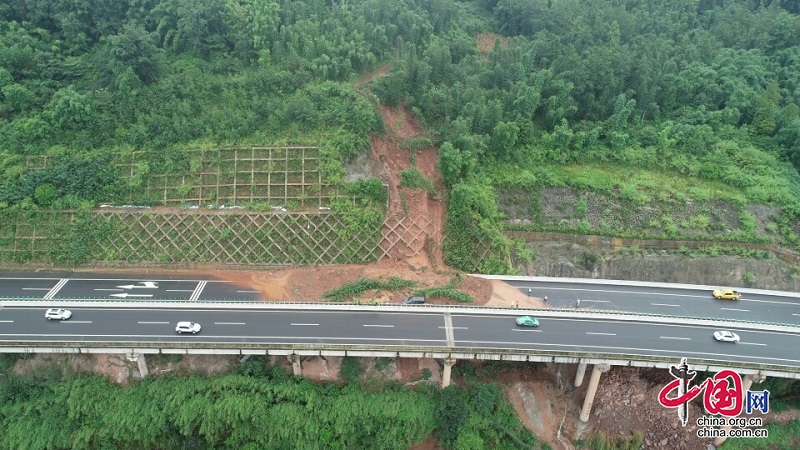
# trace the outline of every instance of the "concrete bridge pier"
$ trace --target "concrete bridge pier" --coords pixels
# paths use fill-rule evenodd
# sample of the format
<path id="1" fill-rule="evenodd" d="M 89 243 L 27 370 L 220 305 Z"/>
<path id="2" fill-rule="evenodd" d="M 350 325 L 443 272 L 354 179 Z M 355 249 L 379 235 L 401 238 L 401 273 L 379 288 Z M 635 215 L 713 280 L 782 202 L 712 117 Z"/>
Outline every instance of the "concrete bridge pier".
<path id="1" fill-rule="evenodd" d="M 296 377 L 302 377 L 302 371 L 300 359 L 300 356 L 295 354 L 287 355 L 288 360 L 292 363 L 293 375 Z"/>
<path id="2" fill-rule="evenodd" d="M 759 373 L 751 375 L 745 375 L 742 380 L 743 395 L 751 388 L 753 383 L 759 383 L 763 382 L 767 378 L 763 375 Z M 717 437 L 714 441 L 714 446 L 717 447 L 721 446 L 727 439 L 727 437 Z M 725 430 L 725 435 L 727 436 L 732 427 L 731 425 L 726 425 L 720 428 Z"/>
<path id="3" fill-rule="evenodd" d="M 587 366 L 587 362 L 580 362 L 578 365 L 574 383 L 575 387 L 579 387 L 582 383 L 584 378 Z"/>
<path id="4" fill-rule="evenodd" d="M 599 384 L 601 373 L 607 372 L 612 367 L 608 364 L 594 364 L 588 387 L 588 388 L 580 415 L 580 420 L 585 423 L 589 421 L 590 414 L 597 388 Z"/>
<path id="5" fill-rule="evenodd" d="M 451 379 L 451 372 L 452 366 L 458 361 L 454 358 L 447 358 L 444 360 L 444 364 L 442 376 L 442 389 L 443 389 L 450 385 Z"/>
<path id="6" fill-rule="evenodd" d="M 142 353 L 135 352 L 131 352 L 127 354 L 128 361 L 137 362 L 140 374 L 142 378 L 146 378 L 149 374 L 146 362 L 145 355 Z"/>

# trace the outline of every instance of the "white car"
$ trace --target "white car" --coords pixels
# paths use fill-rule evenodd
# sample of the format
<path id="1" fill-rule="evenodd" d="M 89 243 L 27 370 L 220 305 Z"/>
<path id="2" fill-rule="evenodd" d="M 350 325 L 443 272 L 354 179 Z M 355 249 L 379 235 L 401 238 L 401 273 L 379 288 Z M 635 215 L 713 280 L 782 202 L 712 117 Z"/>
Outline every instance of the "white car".
<path id="1" fill-rule="evenodd" d="M 717 341 L 728 342 L 739 342 L 740 338 L 737 334 L 730 331 L 718 331 L 714 333 L 714 337 Z"/>
<path id="2" fill-rule="evenodd" d="M 51 320 L 68 320 L 72 315 L 71 311 L 66 309 L 60 308 L 51 308 L 46 311 L 45 315 L 46 319 Z"/>
<path id="3" fill-rule="evenodd" d="M 195 334 L 199 332 L 201 328 L 200 324 L 193 322 L 186 321 L 182 321 L 177 323 L 175 331 L 180 334 L 185 333 L 191 333 Z"/>

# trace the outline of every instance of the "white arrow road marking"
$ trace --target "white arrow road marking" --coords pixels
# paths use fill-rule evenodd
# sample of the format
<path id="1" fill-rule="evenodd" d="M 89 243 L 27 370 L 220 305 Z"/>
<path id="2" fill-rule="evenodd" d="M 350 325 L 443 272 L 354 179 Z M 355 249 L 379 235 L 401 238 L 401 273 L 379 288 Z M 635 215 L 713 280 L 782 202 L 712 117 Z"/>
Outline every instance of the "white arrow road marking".
<path id="1" fill-rule="evenodd" d="M 138 282 L 144 285 L 128 285 L 116 286 L 119 288 L 127 289 L 142 288 L 157 289 L 158 287 L 156 283 L 148 281 L 144 282 Z"/>
<path id="2" fill-rule="evenodd" d="M 146 294 L 134 294 L 124 293 L 120 293 L 118 294 L 112 294 L 109 296 L 116 297 L 124 298 L 131 297 L 151 297 L 154 295 Z"/>
<path id="3" fill-rule="evenodd" d="M 43 299 L 52 299 L 69 280 L 70 279 L 61 279 L 53 288 L 49 290 L 47 294 L 46 293 Z"/>

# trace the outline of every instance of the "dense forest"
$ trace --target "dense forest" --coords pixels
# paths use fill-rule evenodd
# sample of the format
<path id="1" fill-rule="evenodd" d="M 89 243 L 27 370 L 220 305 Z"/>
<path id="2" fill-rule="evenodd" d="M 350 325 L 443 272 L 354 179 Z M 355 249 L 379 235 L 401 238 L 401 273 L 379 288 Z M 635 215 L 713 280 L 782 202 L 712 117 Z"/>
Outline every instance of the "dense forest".
<path id="1" fill-rule="evenodd" d="M 238 373 L 206 377 L 196 375 L 149 378 L 124 388 L 98 376 L 65 375 L 55 368 L 23 376 L 0 373 L 0 449 L 180 449 L 189 450 L 222 449 L 393 449 L 404 450 L 434 434 L 446 448 L 473 449 L 487 448 L 528 449 L 536 447 L 537 439 L 520 421 L 498 385 L 478 382 L 474 365 L 460 388 L 454 385 L 440 391 L 435 385 L 423 383 L 410 390 L 399 383 L 364 377 L 363 367 L 357 358 L 345 358 L 342 370 L 346 383 L 316 385 L 310 381 L 290 377 L 282 368 L 270 365 L 267 359 L 255 357 L 239 366 Z M 485 376 L 492 375 L 493 365 L 478 370 Z M 6 353 L 0 362 L 7 363 L 10 357 Z"/>
<path id="2" fill-rule="evenodd" d="M 405 0 L 229 0 L 211 3 L 198 0 L 133 0 L 113 2 L 94 0 L 25 0 L 0 3 L 0 206 L 73 206 L 81 200 L 113 199 L 123 183 L 109 166 L 109 158 L 132 149 L 151 150 L 150 170 L 168 171 L 175 165 L 170 153 L 189 146 L 303 143 L 319 144 L 334 167 L 368 147 L 370 134 L 383 129 L 374 102 L 354 88 L 354 80 L 390 61 L 391 73 L 372 82 L 371 91 L 386 105 L 406 104 L 423 120 L 440 149 L 440 167 L 449 190 L 447 262 L 463 270 L 504 271 L 511 242 L 502 238 L 495 188 L 509 184 L 526 188 L 563 183 L 552 168 L 588 164 L 652 171 L 713 182 L 735 191 L 739 201 L 781 206 L 788 221 L 800 214 L 800 6 L 792 0 Z M 58 155 L 63 161 L 39 171 L 26 171 L 25 156 Z M 492 249 L 481 263 L 465 251 L 476 238 Z M 800 245 L 796 233 L 786 232 L 789 244 Z M 326 173 L 334 179 L 342 173 L 339 165 Z"/>

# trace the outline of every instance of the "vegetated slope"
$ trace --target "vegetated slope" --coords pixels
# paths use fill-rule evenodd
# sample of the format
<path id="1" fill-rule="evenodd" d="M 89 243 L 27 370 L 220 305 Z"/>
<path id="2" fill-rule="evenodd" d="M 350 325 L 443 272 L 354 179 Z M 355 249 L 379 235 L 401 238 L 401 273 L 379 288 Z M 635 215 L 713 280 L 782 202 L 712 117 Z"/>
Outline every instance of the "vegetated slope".
<path id="1" fill-rule="evenodd" d="M 360 384 L 364 371 L 357 358 L 344 358 L 341 374 L 347 383 L 317 385 L 307 380 L 290 378 L 283 368 L 269 365 L 268 357 L 254 357 L 239 366 L 239 373 L 223 376 L 161 376 L 122 388 L 98 376 L 75 375 L 62 378 L 56 369 L 45 374 L 19 376 L 4 374 L 5 380 L 0 386 L 0 420 L 4 425 L 4 432 L 0 437 L 0 449 L 69 448 L 74 449 L 127 448 L 171 449 L 352 448 L 406 449 L 434 433 L 448 448 L 536 448 L 537 439 L 519 420 L 497 385 L 474 383 L 465 388 L 454 386 L 441 390 L 426 382 L 419 383 L 414 390 L 380 380 L 373 380 L 369 386 Z"/>
<path id="2" fill-rule="evenodd" d="M 387 102 L 403 98 L 441 138 L 440 167 L 450 190 L 445 261 L 464 270 L 505 271 L 512 243 L 502 237 L 503 226 L 496 199 L 497 191 L 512 187 L 532 194 L 528 200 L 541 214 L 539 191 L 542 187 L 570 185 L 580 192 L 588 190 L 629 201 L 623 208 L 633 213 L 651 200 L 678 200 L 676 209 L 692 200 L 731 200 L 738 206 L 732 212 L 752 229 L 752 217 L 743 213 L 750 202 L 782 207 L 776 227 L 784 244 L 798 247 L 797 229 L 791 229 L 798 214 L 800 182 L 792 162 L 798 165 L 798 117 L 797 65 L 799 16 L 796 6 L 772 1 L 768 8 L 743 1 L 681 3 L 628 1 L 616 2 L 501 1 L 481 2 L 460 32 L 437 36 L 422 52 L 408 50 L 400 55 L 390 75 L 375 81 L 375 91 Z M 489 30 L 503 35 L 487 55 L 478 54 L 474 47 L 475 34 L 465 30 Z M 679 176 L 686 185 L 673 188 L 659 186 L 659 175 Z M 654 234 L 660 236 L 679 226 L 658 216 Z M 649 185 L 637 181 L 641 169 L 647 169 Z M 581 227 L 566 227 L 562 230 L 587 232 L 588 223 Z M 603 233 L 613 235 L 617 230 L 610 224 Z M 580 163 L 576 171 L 562 169 Z M 495 21 L 481 21 L 488 13 Z M 752 231 L 746 240 L 755 240 Z"/>
<path id="3" fill-rule="evenodd" d="M 341 162 L 370 146 L 369 135 L 382 127 L 376 108 L 364 97 L 355 94 L 351 81 L 393 57 L 392 72 L 371 82 L 371 89 L 390 107 L 404 101 L 436 139 L 443 178 L 449 190 L 444 261 L 462 270 L 508 271 L 511 250 L 525 251 L 507 239 L 496 195 L 511 187 L 522 189 L 535 204 L 540 188 L 566 185 L 629 201 L 622 210 L 647 206 L 650 199 L 678 202 L 720 199 L 733 202 L 743 227 L 749 224 L 745 206 L 757 202 L 781 208 L 773 239 L 791 247 L 799 246 L 796 222 L 800 189 L 796 168 L 800 147 L 798 11 L 794 2 L 741 0 L 686 2 L 500 0 L 416 2 L 348 1 L 219 2 L 211 4 L 189 0 L 154 1 L 146 7 L 125 0 L 103 8 L 88 0 L 76 3 L 16 2 L 0 10 L 0 155 L 3 165 L 0 201 L 4 205 L 72 207 L 84 200 L 115 199 L 126 185 L 109 169 L 111 154 L 149 149 L 144 171 L 167 173 L 185 162 L 172 153 L 185 147 L 310 143 L 321 146 L 328 181 L 342 180 Z M 685 187 L 658 190 L 632 182 L 641 169 L 688 179 Z M 65 161 L 36 172 L 27 171 L 29 155 L 59 155 Z M 669 233 L 680 225 L 659 217 L 656 233 Z M 693 179 L 705 179 L 717 187 L 692 190 Z M 617 233 L 614 217 L 607 217 L 605 234 Z M 527 216 L 534 228 L 554 227 Z M 588 221 L 564 230 L 586 232 Z M 698 213 L 693 223 L 703 226 L 706 213 Z M 578 164 L 583 177 L 564 169 Z M 70 170 L 70 161 L 84 169 Z"/>

